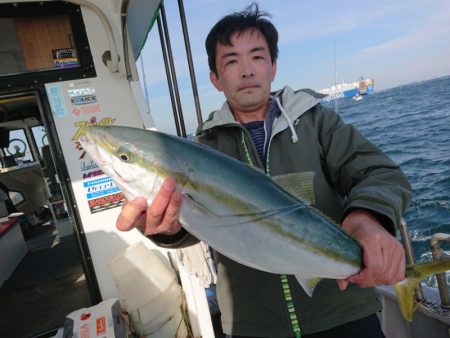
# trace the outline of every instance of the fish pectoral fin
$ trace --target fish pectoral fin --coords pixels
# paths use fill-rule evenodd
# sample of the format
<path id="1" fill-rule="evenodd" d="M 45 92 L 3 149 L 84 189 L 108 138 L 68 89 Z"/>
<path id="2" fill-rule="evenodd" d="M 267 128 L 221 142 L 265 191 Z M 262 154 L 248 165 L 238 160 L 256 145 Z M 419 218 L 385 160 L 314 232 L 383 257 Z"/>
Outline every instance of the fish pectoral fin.
<path id="1" fill-rule="evenodd" d="M 295 276 L 299 283 L 302 287 L 307 295 L 310 297 L 312 297 L 314 291 L 317 285 L 322 279 L 321 277 L 309 278 L 305 278 L 295 275 L 297 276 Z"/>
<path id="2" fill-rule="evenodd" d="M 272 177 L 273 180 L 285 190 L 298 199 L 307 203 L 311 205 L 315 204 L 314 184 L 313 184 L 315 173 L 307 171 L 309 172 L 302 172 L 285 174 L 277 176 Z"/>
<path id="3" fill-rule="evenodd" d="M 429 275 L 439 273 L 450 270 L 450 260 L 439 260 L 427 263 L 420 263 L 408 266 L 406 269 L 406 278 L 401 282 L 395 284 L 395 288 L 400 309 L 403 316 L 407 321 L 412 321 L 415 303 L 414 290 L 424 278 Z"/>

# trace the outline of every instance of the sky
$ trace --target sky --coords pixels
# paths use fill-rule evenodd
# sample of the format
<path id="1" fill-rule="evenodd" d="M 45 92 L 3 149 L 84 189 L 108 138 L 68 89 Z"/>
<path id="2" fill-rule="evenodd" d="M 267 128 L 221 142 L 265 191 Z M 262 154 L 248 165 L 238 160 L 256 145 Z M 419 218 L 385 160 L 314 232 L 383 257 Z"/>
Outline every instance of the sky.
<path id="1" fill-rule="evenodd" d="M 260 9 L 271 14 L 271 19 L 279 33 L 279 56 L 277 62 L 277 74 L 271 88 L 275 90 L 287 85 L 295 89 L 308 88 L 316 90 L 334 85 L 336 77 L 338 83 L 357 81 L 361 76 L 375 80 L 375 90 L 381 90 L 412 82 L 450 75 L 450 0 L 397 0 L 360 1 L 318 0 L 313 1 L 299 0 L 259 0 Z M 210 82 L 208 65 L 204 42 L 211 27 L 223 16 L 246 7 L 252 1 L 236 0 L 185 0 L 184 5 L 203 120 L 207 118 L 210 112 L 221 107 L 224 101 L 223 94 L 217 92 Z M 137 63 L 141 81 L 145 75 L 149 106 L 157 128 L 164 132 L 175 133 L 174 122 L 158 31 L 156 24 L 149 35 L 141 54 L 143 65 Z M 179 20 L 178 0 L 166 0 L 164 2 L 187 133 L 195 132 L 197 121 L 182 30 Z"/>

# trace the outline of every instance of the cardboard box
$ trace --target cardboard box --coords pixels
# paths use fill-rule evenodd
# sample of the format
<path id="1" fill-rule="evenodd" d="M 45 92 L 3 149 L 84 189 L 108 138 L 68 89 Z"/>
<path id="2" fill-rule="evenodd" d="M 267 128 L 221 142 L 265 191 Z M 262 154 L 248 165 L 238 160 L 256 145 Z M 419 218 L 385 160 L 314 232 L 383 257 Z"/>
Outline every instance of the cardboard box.
<path id="1" fill-rule="evenodd" d="M 125 324 L 121 314 L 121 310 L 119 300 L 115 298 L 104 301 L 94 306 L 88 308 L 84 308 L 73 312 L 66 316 L 63 334 L 63 338 L 127 338 L 128 336 Z"/>

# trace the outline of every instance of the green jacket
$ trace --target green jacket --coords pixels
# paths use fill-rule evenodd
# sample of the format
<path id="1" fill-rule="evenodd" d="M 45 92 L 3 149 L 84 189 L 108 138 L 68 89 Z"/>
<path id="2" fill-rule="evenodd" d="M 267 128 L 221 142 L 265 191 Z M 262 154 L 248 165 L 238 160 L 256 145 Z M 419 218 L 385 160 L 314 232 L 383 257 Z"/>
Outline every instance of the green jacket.
<path id="1" fill-rule="evenodd" d="M 347 212 L 354 208 L 364 208 L 373 212 L 392 234 L 410 200 L 410 186 L 399 167 L 359 133 L 354 127 L 343 122 L 337 113 L 320 105 L 321 95 L 309 90 L 295 91 L 286 87 L 273 95 L 278 97 L 286 115 L 282 114 L 274 121 L 267 159 L 266 172 L 271 176 L 306 171 L 315 171 L 314 188 L 317 208 L 339 223 Z M 224 332 L 229 334 L 265 337 L 290 337 L 293 333 L 279 275 L 263 272 L 244 266 L 218 254 L 217 258 L 218 272 L 217 291 Z M 302 333 L 307 334 L 325 330 L 373 314 L 381 309 L 373 288 L 362 289 L 352 284 L 346 291 L 340 291 L 335 280 L 324 280 L 320 282 L 311 298 L 307 296 L 294 277 L 289 277 L 289 283 Z M 221 110 L 214 111 L 199 129 L 197 135 L 198 141 L 247 163 L 264 168 L 249 134 L 246 129 L 236 122 L 226 102 Z M 188 234 L 162 240 L 160 236 L 151 238 L 159 244 L 168 247 L 182 247 L 193 243 L 197 240 Z"/>

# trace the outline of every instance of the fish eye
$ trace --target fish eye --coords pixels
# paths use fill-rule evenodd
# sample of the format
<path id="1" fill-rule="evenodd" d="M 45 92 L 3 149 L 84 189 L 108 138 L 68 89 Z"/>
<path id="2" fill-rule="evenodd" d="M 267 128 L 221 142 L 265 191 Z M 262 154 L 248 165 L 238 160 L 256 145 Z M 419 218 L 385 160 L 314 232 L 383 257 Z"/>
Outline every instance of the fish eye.
<path id="1" fill-rule="evenodd" d="M 133 153 L 128 147 L 122 146 L 116 151 L 116 155 L 118 159 L 122 162 L 129 163 L 135 162 L 136 160 L 136 155 L 135 157 Z"/>
<path id="2" fill-rule="evenodd" d="M 120 160 L 124 162 L 128 162 L 129 160 L 130 159 L 128 154 L 124 153 L 120 154 L 119 155 Z"/>

